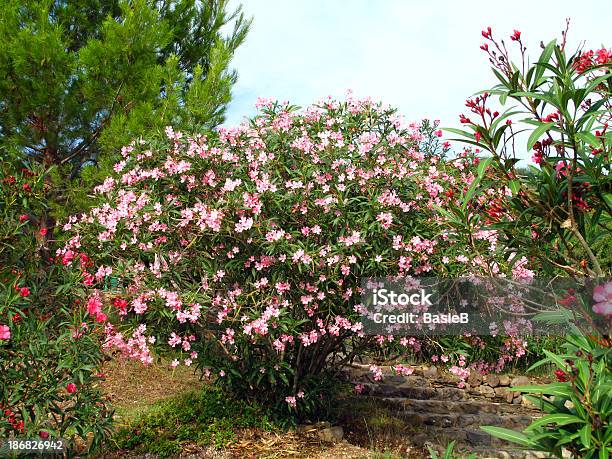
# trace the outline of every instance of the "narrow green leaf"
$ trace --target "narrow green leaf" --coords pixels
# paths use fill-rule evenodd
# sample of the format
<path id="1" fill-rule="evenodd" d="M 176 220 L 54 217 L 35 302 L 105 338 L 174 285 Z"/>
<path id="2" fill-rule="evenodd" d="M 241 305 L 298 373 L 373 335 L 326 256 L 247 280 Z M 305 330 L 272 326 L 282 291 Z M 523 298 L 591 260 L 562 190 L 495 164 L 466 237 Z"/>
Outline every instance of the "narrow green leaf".
<path id="1" fill-rule="evenodd" d="M 519 192 L 521 187 L 521 183 L 520 180 L 511 180 L 508 185 L 511 190 L 513 194 L 513 196 L 516 196 Z"/>
<path id="2" fill-rule="evenodd" d="M 556 413 L 547 415 L 546 415 L 538 419 L 528 426 L 524 431 L 527 432 L 532 431 L 548 424 L 555 424 L 556 426 L 560 426 L 577 423 L 584 423 L 585 421 L 577 416 L 569 414 L 561 413 Z"/>
<path id="3" fill-rule="evenodd" d="M 541 136 L 554 125 L 553 121 L 548 123 L 544 123 L 539 125 L 531 134 L 528 140 L 527 145 L 527 150 L 530 151 Z"/>
<path id="4" fill-rule="evenodd" d="M 486 171 L 491 163 L 494 159 L 493 157 L 489 157 L 480 161 L 477 167 L 477 172 L 479 179 L 483 178 Z"/>
<path id="5" fill-rule="evenodd" d="M 510 429 L 493 426 L 481 426 L 480 428 L 484 431 L 495 437 L 511 442 L 520 444 L 524 446 L 530 447 L 534 446 L 533 442 L 524 434 Z"/>
<path id="6" fill-rule="evenodd" d="M 582 442 L 584 446 L 589 447 L 590 447 L 591 441 L 591 426 L 590 424 L 586 424 L 580 431 L 580 437 Z"/>

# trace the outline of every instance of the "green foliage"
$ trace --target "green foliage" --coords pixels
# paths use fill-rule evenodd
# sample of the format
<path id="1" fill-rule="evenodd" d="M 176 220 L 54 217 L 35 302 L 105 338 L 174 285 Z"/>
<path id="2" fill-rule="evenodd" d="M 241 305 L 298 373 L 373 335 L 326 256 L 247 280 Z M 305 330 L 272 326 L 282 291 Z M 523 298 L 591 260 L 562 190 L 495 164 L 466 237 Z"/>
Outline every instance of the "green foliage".
<path id="1" fill-rule="evenodd" d="M 528 64 L 523 43 L 518 41 L 522 62 L 515 64 L 504 45 L 502 55 L 491 59 L 499 84 L 466 103 L 475 116 L 472 120 L 462 115 L 462 122 L 469 130 L 447 129 L 461 136 L 460 140 L 488 151 L 492 154 L 491 168 L 498 184 L 506 184 L 512 196 L 499 205 L 513 218 L 491 224 L 491 229 L 500 230 L 506 249 L 540 261 L 543 273 L 550 275 L 561 273 L 573 276 L 607 276 L 612 270 L 611 248 L 612 176 L 610 172 L 610 157 L 612 153 L 612 132 L 608 128 L 610 119 L 612 82 L 612 62 L 606 49 L 598 51 L 600 57 L 595 62 L 591 57 L 594 52 L 578 51 L 572 55 L 565 50 L 565 39 L 560 44 L 553 40 L 543 50 L 539 59 L 533 64 Z M 528 131 L 527 150 L 533 150 L 533 160 L 540 168 L 530 166 L 528 171 L 518 168 L 514 148 L 516 134 Z M 492 107 L 491 96 L 498 96 L 501 105 L 516 103 L 501 114 Z M 493 49 L 499 42 L 489 37 Z M 457 230 L 467 231 L 469 225 L 465 225 Z"/>
<path id="2" fill-rule="evenodd" d="M 98 372 L 103 359 L 98 326 L 86 318 L 86 311 L 77 305 L 79 286 L 78 279 L 50 260 L 52 253 L 53 231 L 45 226 L 46 206 L 44 196 L 47 179 L 42 167 L 31 168 L 14 168 L 16 162 L 0 154 L 0 220 L 0 327 L 4 331 L 0 340 L 0 438 L 6 438 L 12 435 L 33 438 L 65 438 L 71 441 L 69 449 L 75 449 L 77 438 L 88 446 L 95 447 L 108 435 L 112 418 L 112 413 L 98 386 L 100 378 Z"/>
<path id="3" fill-rule="evenodd" d="M 159 402 L 148 411 L 118 431 L 114 438 L 115 447 L 122 449 L 131 449 L 143 453 L 147 452 L 166 457 L 180 452 L 182 444 L 189 442 L 203 446 L 212 445 L 219 448 L 231 444 L 236 438 L 236 430 L 244 428 L 256 428 L 273 431 L 274 426 L 260 406 L 236 399 L 220 389 L 213 387 L 207 387 L 201 391 L 189 393 L 167 400 Z"/>
<path id="4" fill-rule="evenodd" d="M 57 165 L 50 200 L 57 215 L 65 216 L 62 208 L 86 205 L 87 198 L 83 190 L 108 174 L 106 156 L 112 156 L 132 139 L 170 125 L 197 131 L 209 129 L 222 122 L 236 74 L 229 70 L 229 61 L 235 50 L 244 40 L 250 23 L 238 9 L 228 14 L 226 0 L 199 2 L 192 0 L 126 0 L 71 2 L 39 0 L 24 3 L 16 0 L 1 0 L 0 5 L 0 42 L 4 50 L 0 59 L 0 147 L 17 151 L 23 159 Z M 73 185 L 67 179 L 76 177 L 83 165 L 98 164 L 99 168 Z M 229 34 L 221 33 L 229 27 Z"/>
<path id="5" fill-rule="evenodd" d="M 559 382 L 540 386 L 528 386 L 514 387 L 513 390 L 534 395 L 526 397 L 547 414 L 532 423 L 522 433 L 497 427 L 485 426 L 481 428 L 494 436 L 519 444 L 525 448 L 549 452 L 556 457 L 562 458 L 563 449 L 570 451 L 574 457 L 587 458 L 608 458 L 612 450 L 612 426 L 610 422 L 612 413 L 612 350 L 595 339 L 580 335 L 568 337 L 564 353 L 559 355 L 548 351 L 544 351 L 547 357 L 535 365 L 554 364 L 557 369 L 556 374 Z"/>

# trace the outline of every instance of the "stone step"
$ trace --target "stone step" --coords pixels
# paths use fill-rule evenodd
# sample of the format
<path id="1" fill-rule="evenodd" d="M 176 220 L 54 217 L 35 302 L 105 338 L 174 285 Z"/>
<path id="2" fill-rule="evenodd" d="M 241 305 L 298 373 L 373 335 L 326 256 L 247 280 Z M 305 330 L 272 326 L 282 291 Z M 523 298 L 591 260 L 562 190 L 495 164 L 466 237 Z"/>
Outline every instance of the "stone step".
<path id="1" fill-rule="evenodd" d="M 443 386 L 443 387 L 405 385 L 400 385 L 381 383 L 362 383 L 364 395 L 390 397 L 398 397 L 423 400 L 431 400 L 433 399 L 447 401 L 458 401 L 472 399 L 474 398 L 465 390 L 454 387 Z"/>
<path id="2" fill-rule="evenodd" d="M 506 403 L 500 403 L 491 401 L 467 399 L 460 401 L 456 401 L 432 399 L 417 399 L 401 397 L 377 397 L 387 408 L 394 410 L 399 410 L 414 411 L 422 413 L 441 414 L 453 413 L 458 414 L 492 414 L 504 416 L 509 413 L 509 405 Z M 521 414 L 534 415 L 540 412 L 524 408 L 521 409 L 513 405 L 510 414 Z"/>
<path id="3" fill-rule="evenodd" d="M 481 414 L 461 414 L 449 413 L 445 414 L 433 413 L 425 413 L 421 411 L 411 411 L 403 410 L 394 413 L 397 418 L 403 420 L 406 424 L 419 427 L 422 426 L 429 426 L 445 428 L 456 427 L 468 428 L 466 427 L 477 428 L 483 425 L 490 425 L 514 429 L 523 429 L 529 425 L 533 419 L 532 417 L 520 415 L 509 415 L 489 414 L 485 413 Z"/>
<path id="4" fill-rule="evenodd" d="M 493 437 L 478 428 L 471 428 L 453 427 L 443 428 L 436 426 L 424 426 L 424 431 L 435 443 L 443 445 L 447 444 L 454 440 L 459 448 L 466 448 L 471 450 L 475 447 L 492 450 L 508 448 L 512 446 L 507 442 Z"/>

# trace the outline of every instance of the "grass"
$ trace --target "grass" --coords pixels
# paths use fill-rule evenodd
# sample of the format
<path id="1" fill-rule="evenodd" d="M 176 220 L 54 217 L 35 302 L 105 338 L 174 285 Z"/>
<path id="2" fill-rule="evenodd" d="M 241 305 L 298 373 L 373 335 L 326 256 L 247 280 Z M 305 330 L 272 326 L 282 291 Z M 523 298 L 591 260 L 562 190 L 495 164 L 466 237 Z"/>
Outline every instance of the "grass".
<path id="1" fill-rule="evenodd" d="M 144 412 L 121 427 L 112 440 L 117 449 L 125 449 L 140 453 L 151 453 L 166 457 L 180 453 L 186 445 L 211 446 L 218 448 L 226 447 L 237 440 L 237 431 L 248 428 L 255 428 L 271 432 L 276 429 L 267 416 L 259 406 L 231 398 L 219 388 L 207 386 L 196 391 L 188 392 L 169 399 L 157 401 Z"/>

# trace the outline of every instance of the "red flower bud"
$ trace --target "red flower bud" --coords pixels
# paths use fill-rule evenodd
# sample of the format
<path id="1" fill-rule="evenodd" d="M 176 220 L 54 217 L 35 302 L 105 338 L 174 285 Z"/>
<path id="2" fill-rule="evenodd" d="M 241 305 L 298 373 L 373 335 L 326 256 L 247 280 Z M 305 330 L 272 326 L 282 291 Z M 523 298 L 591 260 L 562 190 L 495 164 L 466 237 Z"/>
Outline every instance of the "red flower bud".
<path id="1" fill-rule="evenodd" d="M 559 382 L 567 382 L 568 380 L 567 376 L 565 372 L 559 369 L 555 371 L 555 374 Z"/>

